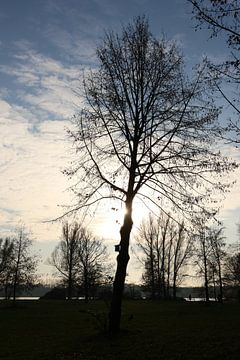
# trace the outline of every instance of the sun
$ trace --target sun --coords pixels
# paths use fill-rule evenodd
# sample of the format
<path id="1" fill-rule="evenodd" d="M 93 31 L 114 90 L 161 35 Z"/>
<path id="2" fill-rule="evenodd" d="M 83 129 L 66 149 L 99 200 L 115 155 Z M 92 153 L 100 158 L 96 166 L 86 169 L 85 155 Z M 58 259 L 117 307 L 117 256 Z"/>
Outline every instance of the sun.
<path id="1" fill-rule="evenodd" d="M 146 217 L 149 212 L 149 211 L 143 203 L 138 200 L 133 205 L 132 215 L 133 223 L 139 224 L 143 219 L 145 217 Z M 126 215 L 126 210 L 123 205 L 121 206 L 112 206 L 109 213 L 109 220 L 115 222 L 115 224 L 120 225 L 120 227 L 123 223 L 125 213 Z"/>
<path id="2" fill-rule="evenodd" d="M 144 205 L 140 200 L 136 200 L 136 201 L 133 205 L 133 209 L 132 216 L 133 222 L 135 226 L 139 226 L 142 221 L 148 216 L 149 212 L 149 208 Z"/>
<path id="3" fill-rule="evenodd" d="M 123 223 L 124 217 L 126 211 L 123 203 L 113 202 L 99 209 L 95 223 L 94 221 L 95 229 L 94 229 L 97 234 L 101 234 L 102 237 L 106 239 L 112 239 L 114 242 L 119 241 L 119 235 L 120 229 Z M 139 200 L 137 198 L 133 205 L 133 210 L 132 215 L 134 229 L 140 225 L 141 221 L 148 217 L 149 209 Z"/>

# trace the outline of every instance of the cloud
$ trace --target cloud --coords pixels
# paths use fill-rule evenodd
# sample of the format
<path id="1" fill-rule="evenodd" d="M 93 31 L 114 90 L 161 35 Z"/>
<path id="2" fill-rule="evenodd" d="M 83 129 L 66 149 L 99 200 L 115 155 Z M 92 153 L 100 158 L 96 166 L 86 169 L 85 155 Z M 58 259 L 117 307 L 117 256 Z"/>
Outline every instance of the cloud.
<path id="1" fill-rule="evenodd" d="M 13 230 L 20 218 L 27 226 L 31 228 L 36 238 L 41 241 L 57 240 L 61 231 L 59 223 L 44 223 L 44 221 L 53 219 L 63 214 L 64 210 L 60 205 L 71 204 L 71 195 L 65 190 L 71 185 L 61 171 L 68 165 L 71 159 L 69 154 L 71 146 L 66 136 L 65 128 L 69 126 L 69 118 L 82 106 L 81 89 L 80 89 L 82 70 L 79 66 L 68 65 L 34 50 L 28 41 L 19 41 L 15 44 L 16 50 L 14 62 L 0 66 L 0 71 L 11 80 L 14 86 L 0 89 L 0 110 L 1 140 L 0 147 L 1 154 L 0 161 L 1 184 L 0 193 L 1 208 L 0 213 L 0 221 L 1 235 Z M 76 89 L 81 94 L 76 94 Z"/>
<path id="2" fill-rule="evenodd" d="M 63 119 L 70 118 L 77 110 L 81 102 L 81 97 L 74 91 L 81 89 L 82 77 L 82 69 L 78 66 L 70 66 L 64 65 L 60 62 L 52 58 L 43 55 L 31 49 L 29 44 L 25 42 L 18 42 L 17 45 L 19 50 L 15 56 L 15 63 L 11 65 L 0 66 L 0 72 L 13 78 L 15 83 L 19 84 L 19 88 L 14 88 L 14 93 L 20 103 L 28 108 L 36 117 L 40 121 L 43 119 L 53 117 Z"/>
<path id="3" fill-rule="evenodd" d="M 45 220 L 49 220 L 61 214 L 62 210 L 57 207 L 57 204 L 66 203 L 69 201 L 68 196 L 65 191 L 68 185 L 66 178 L 62 175 L 61 170 L 69 161 L 66 150 L 69 146 L 64 128 L 69 123 L 61 121 L 46 121 L 39 125 L 39 130 L 37 134 L 34 134 L 29 131 L 29 124 L 16 109 L 6 102 L 1 100 L 0 105 L 3 110 L 0 117 L 2 141 L 0 145 L 1 157 L 0 165 L 1 179 L 0 197 L 1 203 L 1 226 L 10 225 L 14 225 L 20 218 L 28 225 L 38 228 L 37 232 L 43 237 L 42 240 L 52 238 L 56 238 L 56 234 L 50 232 L 46 233 L 42 230 L 45 226 L 40 225 Z"/>
<path id="4" fill-rule="evenodd" d="M 64 61 L 72 61 L 79 64 L 83 65 L 96 64 L 95 45 L 95 40 L 90 36 L 82 31 L 78 34 L 73 34 L 57 25 L 50 24 L 44 31 L 45 37 L 51 39 L 51 43 L 58 48 L 59 57 L 64 58 Z M 99 33 L 99 29 L 94 25 L 92 25 L 92 29 L 95 28 L 95 34 Z"/>

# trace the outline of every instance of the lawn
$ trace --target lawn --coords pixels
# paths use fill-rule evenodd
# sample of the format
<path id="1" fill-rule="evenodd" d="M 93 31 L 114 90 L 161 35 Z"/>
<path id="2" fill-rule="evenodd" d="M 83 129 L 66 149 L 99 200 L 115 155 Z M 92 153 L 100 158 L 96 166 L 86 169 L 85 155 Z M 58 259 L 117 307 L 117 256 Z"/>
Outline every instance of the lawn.
<path id="1" fill-rule="evenodd" d="M 68 302 L 56 301 L 19 301 L 14 309 L 7 303 L 0 301 L 0 358 L 8 360 L 20 359 L 25 360 L 102 360 L 117 359 L 121 360 L 162 359 L 171 360 L 196 359 L 240 359 L 240 304 L 212 304 L 207 307 L 203 303 L 191 302 L 161 302 L 139 301 L 126 301 L 123 305 L 123 315 L 122 330 L 119 336 L 115 338 L 109 338 L 103 331 L 107 309 L 106 305 L 99 301 L 87 304 L 77 301 Z"/>

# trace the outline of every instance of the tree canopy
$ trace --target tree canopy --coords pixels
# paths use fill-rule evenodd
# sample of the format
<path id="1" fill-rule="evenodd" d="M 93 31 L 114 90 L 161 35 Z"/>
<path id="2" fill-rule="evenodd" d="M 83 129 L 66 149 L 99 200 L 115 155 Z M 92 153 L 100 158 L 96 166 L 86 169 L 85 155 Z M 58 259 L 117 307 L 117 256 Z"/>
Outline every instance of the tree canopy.
<path id="1" fill-rule="evenodd" d="M 132 199 L 137 195 L 159 206 L 164 198 L 186 213 L 187 205 L 191 207 L 191 212 L 201 206 L 201 200 L 208 198 L 213 184 L 210 180 L 209 174 L 219 173 L 232 167 L 213 147 L 216 133 L 216 122 L 219 111 L 214 107 L 205 91 L 204 68 L 199 68 L 194 79 L 190 82 L 184 74 L 183 59 L 175 44 L 168 42 L 164 39 L 156 40 L 150 32 L 146 18 L 138 18 L 122 30 L 122 34 L 107 33 L 102 44 L 97 50 L 99 68 L 88 75 L 84 82 L 86 105 L 74 119 L 77 131 L 69 131 L 74 141 L 78 157 L 75 166 L 65 171 L 70 176 L 78 174 L 78 186 L 73 189 L 78 199 L 73 209 L 77 210 L 107 198 L 114 198 L 126 201 L 128 197 Z M 214 186 L 223 189 L 223 183 L 216 182 Z M 205 185 L 204 192 L 198 190 Z M 155 195 L 149 196 L 149 192 Z"/>

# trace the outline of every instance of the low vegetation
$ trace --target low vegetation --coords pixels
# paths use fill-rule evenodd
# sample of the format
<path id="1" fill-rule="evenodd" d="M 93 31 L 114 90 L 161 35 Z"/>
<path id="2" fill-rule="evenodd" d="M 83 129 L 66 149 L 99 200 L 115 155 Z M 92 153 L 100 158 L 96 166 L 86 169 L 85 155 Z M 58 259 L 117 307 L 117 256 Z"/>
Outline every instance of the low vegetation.
<path id="1" fill-rule="evenodd" d="M 87 304 L 80 301 L 41 301 L 18 301 L 16 307 L 12 307 L 10 303 L 4 301 L 0 301 L 0 349 L 1 347 L 0 358 L 7 360 L 22 359 L 26 360 L 47 359 L 65 360 L 100 359 L 138 359 L 166 359 L 239 359 L 240 341 L 240 308 L 239 303 L 211 303 L 208 307 L 203 303 L 180 301 L 124 301 L 123 306 L 123 321 L 121 333 L 116 337 L 110 337 L 103 331 L 106 324 L 108 310 L 105 303 L 98 301 Z"/>

